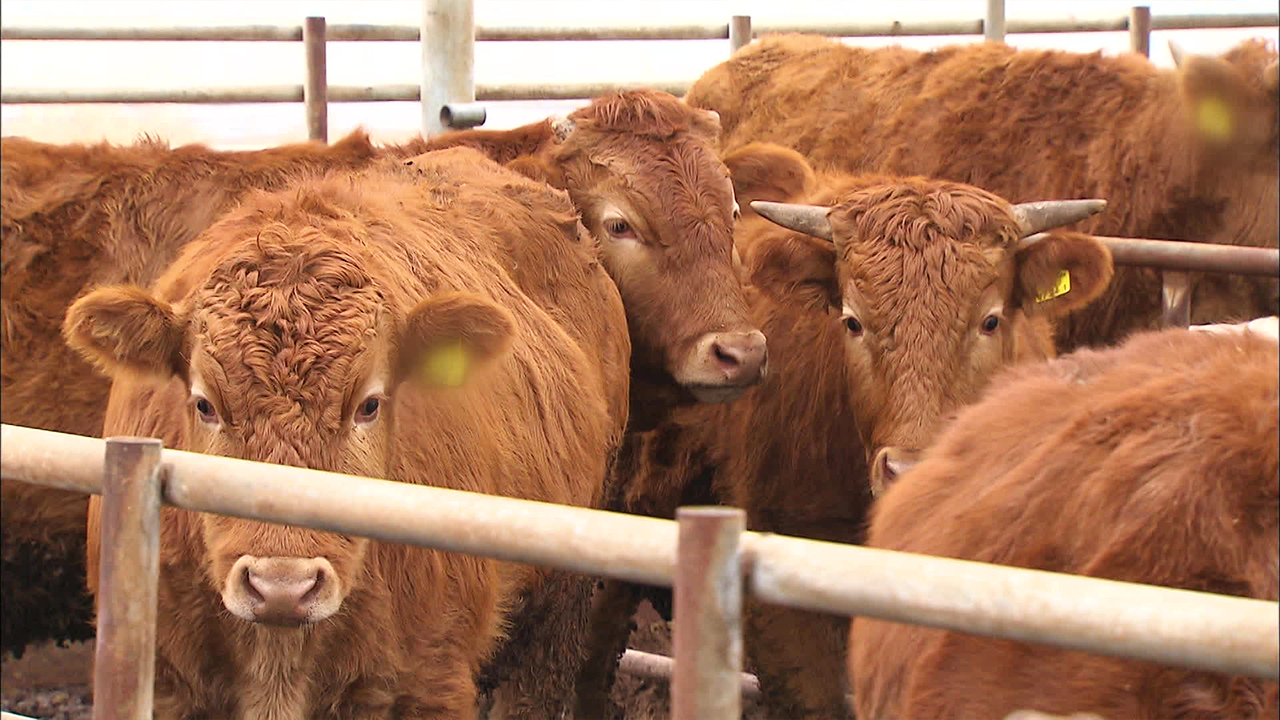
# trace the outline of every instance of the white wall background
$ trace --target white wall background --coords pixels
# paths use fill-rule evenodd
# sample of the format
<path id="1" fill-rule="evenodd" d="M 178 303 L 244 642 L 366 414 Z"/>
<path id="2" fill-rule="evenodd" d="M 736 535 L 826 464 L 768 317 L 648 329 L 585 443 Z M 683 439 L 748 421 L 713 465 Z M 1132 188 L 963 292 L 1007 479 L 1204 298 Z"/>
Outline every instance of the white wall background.
<path id="1" fill-rule="evenodd" d="M 7 41 L 0 42 L 0 84 L 7 88 L 168 88 L 300 84 L 305 74 L 302 43 Z M 246 105 L 7 105 L 0 107 L 0 132 L 54 142 L 107 140 L 129 143 L 145 131 L 174 143 L 203 142 L 222 148 L 252 148 L 306 139 L 306 125 L 301 103 Z M 724 22 L 733 14 L 751 14 L 756 25 L 816 19 L 982 18 L 984 0 L 861 2 L 843 0 L 475 0 L 475 24 L 583 25 Z M 264 24 L 299 25 L 307 15 L 323 15 L 329 23 L 420 24 L 423 4 L 415 0 L 0 0 L 0 25 L 15 26 L 125 27 Z M 617 81 L 689 81 L 728 56 L 727 40 L 697 41 L 481 42 L 476 44 L 475 77 L 477 83 Z M 420 49 L 414 42 L 333 42 L 328 47 L 328 79 L 332 85 L 370 85 L 420 82 Z M 329 104 L 330 140 L 363 125 L 379 141 L 399 141 L 419 132 L 420 114 L 417 102 Z M 1166 41 L 1174 37 L 1191 52 L 1220 53 L 1245 38 L 1261 36 L 1277 42 L 1277 27 L 1224 30 L 1159 31 L 1152 34 L 1152 59 L 1159 66 L 1172 66 Z M 1069 4 L 1034 0 L 1007 0 L 1006 19 L 1034 17 L 1115 17 L 1127 14 L 1131 1 L 1078 0 Z M 1128 51 L 1127 32 L 1008 35 L 1010 45 L 1118 53 Z M 487 128 L 509 128 L 574 108 L 585 101 L 488 103 Z M 1273 12 L 1275 0 L 1150 0 L 1152 14 Z M 981 40 L 980 36 L 853 38 L 846 42 L 869 46 L 896 44 L 924 49 L 944 44 Z"/>

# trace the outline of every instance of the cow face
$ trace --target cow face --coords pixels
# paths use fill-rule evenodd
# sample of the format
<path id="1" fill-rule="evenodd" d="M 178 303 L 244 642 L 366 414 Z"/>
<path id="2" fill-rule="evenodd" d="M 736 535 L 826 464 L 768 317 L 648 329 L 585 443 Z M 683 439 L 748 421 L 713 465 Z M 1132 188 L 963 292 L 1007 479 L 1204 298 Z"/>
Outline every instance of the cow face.
<path id="1" fill-rule="evenodd" d="M 1052 351 L 1047 319 L 1081 306 L 1106 288 L 1112 269 L 1109 251 L 1090 236 L 1066 234 L 1020 239 L 1046 228 L 1073 222 L 1101 209 L 1101 203 L 1013 206 L 972 186 L 921 179 L 863 178 L 831 196 L 835 208 L 756 203 L 756 211 L 821 238 L 781 234 L 759 245 L 748 261 L 754 283 L 773 296 L 789 301 L 822 298 L 831 332 L 840 335 L 844 348 L 850 400 L 871 471 L 872 490 L 876 493 L 913 464 L 948 414 L 975 400 L 995 371 L 1023 357 L 1047 357 Z M 803 217 L 782 217 L 790 210 Z"/>
<path id="2" fill-rule="evenodd" d="M 714 152 L 720 126 L 714 113 L 692 109 L 663 92 L 623 93 L 597 101 L 556 125 L 561 144 L 555 156 L 561 185 L 569 192 L 586 226 L 599 243 L 603 262 L 619 289 L 627 312 L 633 346 L 633 377 L 672 379 L 701 402 L 730 401 L 761 380 L 768 368 L 765 336 L 749 321 L 733 243 L 733 225 L 739 211 L 728 172 Z"/>
<path id="3" fill-rule="evenodd" d="M 470 368 L 482 367 L 504 354 L 515 326 L 508 312 L 485 298 L 464 293 L 439 293 L 403 314 L 390 306 L 359 254 L 308 229 L 295 234 L 282 224 L 254 228 L 253 237 L 215 263 L 205 281 L 175 305 L 134 287 L 104 288 L 87 295 L 70 308 L 64 329 L 69 342 L 119 381 L 140 376 L 183 386 L 183 392 L 165 396 L 173 407 L 136 409 L 178 419 L 180 427 L 170 434 L 169 443 L 178 449 L 364 476 L 389 477 L 397 403 L 424 386 L 455 386 L 466 382 Z M 314 623 L 333 615 L 361 580 L 365 539 L 208 514 L 200 516 L 199 537 L 189 539 L 206 550 L 205 576 L 229 612 L 246 621 L 282 625 Z"/>

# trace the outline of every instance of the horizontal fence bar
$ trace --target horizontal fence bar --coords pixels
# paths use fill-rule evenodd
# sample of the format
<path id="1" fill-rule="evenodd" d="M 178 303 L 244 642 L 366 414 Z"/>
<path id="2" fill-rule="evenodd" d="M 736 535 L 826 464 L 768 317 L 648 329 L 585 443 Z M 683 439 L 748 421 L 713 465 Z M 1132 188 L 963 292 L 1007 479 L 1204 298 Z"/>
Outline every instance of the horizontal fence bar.
<path id="1" fill-rule="evenodd" d="M 1280 675 L 1280 603 L 1182 590 L 819 541 L 747 533 L 756 536 L 744 539 L 744 554 L 755 554 L 749 585 L 751 593 L 762 600 L 820 612 L 871 617 L 1213 671 L 1277 679 Z"/>
<path id="2" fill-rule="evenodd" d="M 182 89 L 22 89 L 0 88 L 0 104 L 35 104 L 116 103 L 139 104 L 172 103 L 209 104 L 303 102 L 303 86 L 298 85 Z M 582 99 L 593 98 L 610 91 L 648 88 L 662 90 L 678 96 L 686 91 L 691 82 L 597 82 L 476 85 L 476 101 Z M 328 102 L 363 102 L 420 101 L 421 85 L 408 83 L 373 86 L 328 86 L 327 91 Z"/>
<path id="3" fill-rule="evenodd" d="M 631 649 L 627 649 L 620 660 L 618 668 L 619 672 L 634 676 L 670 682 L 673 676 L 674 660 L 670 657 Z M 742 672 L 741 677 L 741 694 L 744 699 L 755 699 L 759 697 L 759 686 L 757 677 L 753 674 Z"/>
<path id="4" fill-rule="evenodd" d="M 0 28 L 0 39 L 15 40 L 202 41 L 301 41 L 302 26 L 247 25 L 243 26 L 132 28 L 96 28 L 13 26 Z M 565 25 L 553 26 L 496 25 L 476 26 L 476 41 L 659 40 L 712 40 L 730 38 L 729 22 L 661 25 L 625 24 L 602 26 Z M 752 19 L 756 36 L 771 32 L 802 32 L 844 37 L 910 36 L 983 34 L 983 19 L 934 19 L 809 22 L 766 22 Z M 1280 12 L 1257 12 L 1251 13 L 1152 15 L 1152 30 L 1211 29 L 1280 26 Z M 1128 30 L 1128 15 L 1091 17 L 1006 19 L 1005 34 L 1036 34 Z M 407 25 L 332 24 L 327 27 L 329 41 L 419 41 L 420 27 Z"/>
<path id="5" fill-rule="evenodd" d="M 1114 263 L 1122 265 L 1137 265 L 1172 270 L 1183 270 L 1261 275 L 1276 277 L 1280 276 L 1280 250 L 1273 248 L 1247 247 L 1186 241 L 1162 241 L 1134 238 L 1098 236 L 1111 251 Z"/>
<path id="6" fill-rule="evenodd" d="M 740 542 L 750 590 L 763 601 L 829 613 L 867 616 L 1233 674 L 1280 678 L 1280 603 L 1128 583 L 744 531 Z M 164 503 L 179 507 L 331 531 L 613 577 L 645 584 L 671 586 L 675 564 L 678 526 L 673 521 L 385 481 L 166 449 L 161 458 L 168 471 Z M 0 427 L 0 473 L 4 478 L 100 493 L 104 441 L 6 424 Z"/>

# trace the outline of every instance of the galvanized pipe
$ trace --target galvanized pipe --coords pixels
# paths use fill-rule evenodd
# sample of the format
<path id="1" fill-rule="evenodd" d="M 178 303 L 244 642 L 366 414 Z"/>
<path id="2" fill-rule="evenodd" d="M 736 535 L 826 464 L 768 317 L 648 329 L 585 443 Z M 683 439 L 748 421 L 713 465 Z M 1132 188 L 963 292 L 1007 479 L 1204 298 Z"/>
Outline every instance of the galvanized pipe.
<path id="1" fill-rule="evenodd" d="M 670 657 L 627 648 L 619 662 L 618 671 L 625 674 L 670 682 L 673 676 L 674 660 Z M 740 674 L 740 685 L 742 697 L 746 699 L 755 699 L 759 697 L 759 684 L 755 675 L 744 672 Z"/>
<path id="2" fill-rule="evenodd" d="M 1280 603 L 892 551 L 748 532 L 742 540 L 744 554 L 755 559 L 748 589 L 761 600 L 820 612 L 864 616 L 1211 671 L 1276 679 L 1280 676 Z"/>
<path id="3" fill-rule="evenodd" d="M 1152 26 L 1152 18 L 1149 6 L 1134 6 L 1130 10 L 1128 27 L 1131 51 L 1149 57 L 1150 51 L 1150 37 Z"/>
<path id="4" fill-rule="evenodd" d="M 1004 42 L 1006 32 L 1005 11 L 1005 0 L 987 0 L 986 13 L 983 25 L 983 33 L 985 41 Z"/>
<path id="5" fill-rule="evenodd" d="M 721 507 L 682 507 L 677 509 L 676 520 L 679 527 L 676 575 L 673 591 L 673 640 L 674 672 L 671 684 L 671 714 L 673 720 L 738 720 L 741 714 L 742 622 L 742 574 L 739 541 L 745 528 L 745 512 L 741 509 Z"/>
<path id="6" fill-rule="evenodd" d="M 154 438 L 108 438 L 105 442 L 101 528 L 100 568 L 94 672 L 94 720 L 151 720 L 154 684 L 159 548 L 162 443 Z"/>
<path id="7" fill-rule="evenodd" d="M 420 46 L 422 61 L 421 98 L 422 134 L 429 137 L 448 130 L 441 117 L 442 108 L 448 103 L 470 103 L 476 100 L 474 77 L 474 54 L 475 34 L 473 0 L 423 0 L 423 15 Z"/>
<path id="8" fill-rule="evenodd" d="M 1280 603 L 1142 585 L 756 533 L 744 532 L 739 542 L 745 566 L 751 568 L 750 589 L 764 601 L 843 615 L 863 615 L 1219 672 L 1275 678 L 1280 674 Z M 352 534 L 606 576 L 652 585 L 672 585 L 677 539 L 676 524 L 672 521 L 407 484 L 165 449 L 162 460 L 168 469 L 164 502 L 179 507 Z M 5 424 L 0 429 L 0 473 L 4 478 L 100 493 L 104 441 Z"/>
<path id="9" fill-rule="evenodd" d="M 309 139 L 327 142 L 327 83 L 326 30 L 324 17 L 306 17 L 303 29 L 303 41 L 305 49 L 306 71 L 303 96 L 307 121 Z"/>
<path id="10" fill-rule="evenodd" d="M 477 103 L 447 103 L 440 110 L 440 121 L 443 126 L 452 129 L 464 129 L 478 126 L 483 124 L 487 117 L 487 111 L 484 105 Z"/>
<path id="11" fill-rule="evenodd" d="M 731 17 L 729 25 L 729 36 L 730 54 L 736 53 L 740 49 L 752 41 L 752 18 L 748 15 L 736 15 Z"/>

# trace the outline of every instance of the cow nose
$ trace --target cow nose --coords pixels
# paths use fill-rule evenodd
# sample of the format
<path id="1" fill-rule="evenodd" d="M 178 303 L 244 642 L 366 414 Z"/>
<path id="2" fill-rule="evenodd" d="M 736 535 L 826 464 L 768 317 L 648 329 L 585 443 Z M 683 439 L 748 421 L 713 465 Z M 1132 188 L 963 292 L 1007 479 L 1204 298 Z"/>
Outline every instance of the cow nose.
<path id="1" fill-rule="evenodd" d="M 908 471 L 919 462 L 921 454 L 919 450 L 890 446 L 879 450 L 872 464 L 871 481 L 871 489 L 874 496 L 879 496 L 899 477 Z"/>
<path id="2" fill-rule="evenodd" d="M 717 369 L 724 377 L 726 384 L 739 385 L 747 385 L 759 382 L 763 377 L 767 368 L 767 345 L 764 335 L 759 331 L 719 333 L 710 336 L 709 352 Z"/>
<path id="3" fill-rule="evenodd" d="M 323 558 L 303 558 L 281 557 L 257 558 L 243 555 L 233 566 L 223 595 L 224 605 L 234 614 L 249 621 L 275 625 L 294 626 L 323 619 L 333 614 L 340 604 L 335 573 L 331 564 Z"/>

